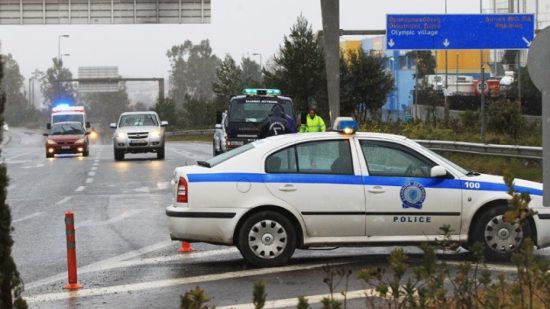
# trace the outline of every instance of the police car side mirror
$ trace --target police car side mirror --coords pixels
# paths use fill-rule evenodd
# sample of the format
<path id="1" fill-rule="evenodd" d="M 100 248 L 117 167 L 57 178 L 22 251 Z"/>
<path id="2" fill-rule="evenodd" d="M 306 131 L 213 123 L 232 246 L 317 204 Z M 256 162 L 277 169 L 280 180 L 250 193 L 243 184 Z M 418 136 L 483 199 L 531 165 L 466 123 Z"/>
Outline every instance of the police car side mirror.
<path id="1" fill-rule="evenodd" d="M 430 177 L 445 177 L 447 174 L 447 172 L 444 167 L 438 165 L 431 168 Z"/>

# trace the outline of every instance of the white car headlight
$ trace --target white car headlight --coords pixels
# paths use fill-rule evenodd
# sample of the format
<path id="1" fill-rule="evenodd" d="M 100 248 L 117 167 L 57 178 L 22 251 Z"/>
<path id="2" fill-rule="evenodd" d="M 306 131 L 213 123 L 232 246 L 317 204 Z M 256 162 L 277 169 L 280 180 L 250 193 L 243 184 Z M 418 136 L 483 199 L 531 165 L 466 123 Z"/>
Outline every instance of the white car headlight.
<path id="1" fill-rule="evenodd" d="M 119 132 L 115 134 L 115 137 L 118 139 L 123 139 L 127 138 L 127 134 L 124 132 Z"/>
<path id="2" fill-rule="evenodd" d="M 160 138 L 161 136 L 161 132 L 159 131 L 154 131 L 150 133 L 150 137 L 156 138 Z"/>

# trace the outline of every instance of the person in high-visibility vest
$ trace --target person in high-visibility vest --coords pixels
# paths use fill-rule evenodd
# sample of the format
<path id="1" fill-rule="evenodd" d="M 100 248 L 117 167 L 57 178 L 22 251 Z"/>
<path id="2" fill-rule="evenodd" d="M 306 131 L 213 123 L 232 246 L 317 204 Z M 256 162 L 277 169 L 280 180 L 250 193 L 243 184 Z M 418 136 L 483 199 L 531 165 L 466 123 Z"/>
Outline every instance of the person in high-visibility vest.
<path id="1" fill-rule="evenodd" d="M 305 121 L 302 121 L 301 125 L 300 126 L 300 132 L 325 132 L 326 130 L 325 122 L 324 121 L 321 117 L 316 114 L 316 112 L 315 108 L 310 108 L 309 113 L 306 117 Z"/>

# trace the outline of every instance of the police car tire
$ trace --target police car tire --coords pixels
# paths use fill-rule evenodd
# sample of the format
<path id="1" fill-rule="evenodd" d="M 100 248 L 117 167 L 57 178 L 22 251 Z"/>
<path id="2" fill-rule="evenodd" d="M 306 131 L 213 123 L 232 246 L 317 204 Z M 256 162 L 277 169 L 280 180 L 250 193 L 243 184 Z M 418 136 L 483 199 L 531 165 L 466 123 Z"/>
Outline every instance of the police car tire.
<path id="1" fill-rule="evenodd" d="M 262 267 L 271 267 L 285 265 L 293 254 L 296 247 L 296 232 L 289 219 L 277 212 L 271 211 L 263 211 L 254 214 L 245 220 L 238 232 L 237 247 L 246 261 L 253 266 Z M 249 243 L 249 235 L 258 224 L 261 224 L 266 221 L 271 222 L 276 226 L 278 226 L 283 230 L 278 230 L 282 233 L 286 233 L 286 236 L 284 240 L 286 246 L 279 255 L 273 258 L 261 258 L 255 254 Z"/>
<path id="2" fill-rule="evenodd" d="M 500 252 L 495 250 L 488 245 L 485 239 L 485 230 L 489 223 L 505 213 L 507 209 L 507 204 L 502 204 L 490 208 L 479 214 L 475 220 L 472 232 L 473 240 L 471 244 L 478 242 L 482 244 L 484 251 L 485 258 L 488 260 L 497 261 L 505 261 L 510 260 L 512 254 L 516 249 L 511 252 Z M 522 238 L 516 248 L 520 248 L 526 238 L 531 237 L 532 233 L 532 229 L 530 224 L 527 220 L 522 227 Z"/>

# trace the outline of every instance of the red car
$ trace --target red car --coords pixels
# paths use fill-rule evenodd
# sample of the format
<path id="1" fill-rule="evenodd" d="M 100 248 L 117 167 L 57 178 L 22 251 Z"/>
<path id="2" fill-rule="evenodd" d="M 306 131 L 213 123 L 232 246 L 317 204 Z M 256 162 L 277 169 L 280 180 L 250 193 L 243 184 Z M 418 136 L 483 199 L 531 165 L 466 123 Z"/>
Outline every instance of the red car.
<path id="1" fill-rule="evenodd" d="M 87 132 L 80 122 L 60 122 L 52 125 L 50 132 L 50 134 L 44 133 L 47 138 L 45 145 L 46 155 L 47 158 L 52 158 L 56 154 L 77 154 L 82 153 L 83 156 L 89 156 L 89 141 L 88 136 L 89 132 Z"/>

